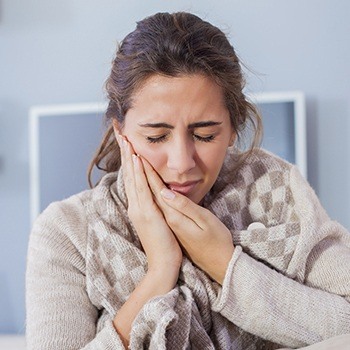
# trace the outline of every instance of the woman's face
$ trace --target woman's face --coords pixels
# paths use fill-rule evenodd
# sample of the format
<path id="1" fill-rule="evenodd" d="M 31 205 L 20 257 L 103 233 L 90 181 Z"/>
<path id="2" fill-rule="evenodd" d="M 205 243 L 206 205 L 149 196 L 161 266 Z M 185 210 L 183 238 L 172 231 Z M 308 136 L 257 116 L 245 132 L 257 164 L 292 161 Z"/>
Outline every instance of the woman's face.
<path id="1" fill-rule="evenodd" d="M 200 75 L 191 75 L 176 77 L 169 77 L 158 75 L 150 76 L 134 96 L 132 106 L 126 114 L 124 126 L 120 131 L 131 143 L 136 153 L 142 156 L 150 163 L 160 176 L 169 189 L 183 194 L 198 204 L 210 189 L 216 180 L 223 163 L 227 148 L 233 140 L 235 135 L 231 126 L 228 110 L 225 106 L 221 88 L 207 77 Z"/>

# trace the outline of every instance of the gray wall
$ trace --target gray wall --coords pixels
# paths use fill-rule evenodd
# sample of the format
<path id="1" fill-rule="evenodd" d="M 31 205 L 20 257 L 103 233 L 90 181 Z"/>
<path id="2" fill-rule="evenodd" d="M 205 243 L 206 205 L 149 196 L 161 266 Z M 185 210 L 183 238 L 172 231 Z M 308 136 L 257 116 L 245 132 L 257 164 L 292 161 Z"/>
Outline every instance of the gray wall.
<path id="1" fill-rule="evenodd" d="M 102 87 L 117 41 L 134 28 L 135 21 L 157 11 L 191 10 L 229 32 L 232 41 L 242 59 L 253 72 L 248 74 L 248 92 L 260 92 L 278 90 L 303 90 L 307 97 L 309 179 L 330 215 L 350 229 L 350 184 L 349 180 L 350 166 L 349 152 L 350 116 L 349 108 L 350 102 L 350 41 L 350 2 L 345 0 L 295 0 L 291 1 L 271 0 L 227 0 L 223 1 L 203 0 L 184 1 L 88 0 L 0 0 L 0 333 L 19 333 L 24 331 L 24 286 L 25 258 L 30 227 L 29 214 L 28 123 L 28 110 L 32 105 L 102 101 L 103 97 Z"/>

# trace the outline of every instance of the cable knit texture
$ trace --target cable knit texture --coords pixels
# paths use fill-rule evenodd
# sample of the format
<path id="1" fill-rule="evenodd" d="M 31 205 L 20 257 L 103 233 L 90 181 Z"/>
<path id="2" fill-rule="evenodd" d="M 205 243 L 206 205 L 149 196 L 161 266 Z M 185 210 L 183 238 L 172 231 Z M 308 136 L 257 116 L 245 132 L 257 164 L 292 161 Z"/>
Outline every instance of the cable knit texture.
<path id="1" fill-rule="evenodd" d="M 141 310 L 132 325 L 130 349 L 235 349 L 240 350 L 294 348 L 312 344 L 340 334 L 350 333 L 350 235 L 341 225 L 329 219 L 311 188 L 294 166 L 262 150 L 257 150 L 238 170 L 234 172 L 235 154 L 228 153 L 216 183 L 205 198 L 203 205 L 216 215 L 231 231 L 235 249 L 221 287 L 184 257 L 177 286 L 167 294 L 151 299 Z M 136 232 L 127 216 L 127 202 L 121 172 L 106 175 L 95 189 L 83 192 L 64 201 L 51 204 L 37 220 L 32 231 L 29 244 L 27 272 L 27 341 L 29 350 L 107 349 L 124 349 L 121 341 L 112 324 L 113 319 L 147 271 L 147 261 Z M 252 228 L 247 227 L 254 222 L 262 223 Z"/>

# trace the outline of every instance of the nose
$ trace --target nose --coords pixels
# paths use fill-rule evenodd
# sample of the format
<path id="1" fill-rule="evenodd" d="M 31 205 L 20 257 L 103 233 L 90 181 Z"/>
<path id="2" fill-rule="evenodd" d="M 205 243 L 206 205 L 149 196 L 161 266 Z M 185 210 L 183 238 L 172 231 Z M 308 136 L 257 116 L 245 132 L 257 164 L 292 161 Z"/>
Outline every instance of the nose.
<path id="1" fill-rule="evenodd" d="M 168 155 L 168 159 L 167 164 L 168 168 L 175 171 L 180 174 L 184 174 L 195 167 L 196 164 L 195 159 L 195 149 L 194 144 L 185 140 L 178 140 L 178 142 L 175 142 L 170 149 Z"/>

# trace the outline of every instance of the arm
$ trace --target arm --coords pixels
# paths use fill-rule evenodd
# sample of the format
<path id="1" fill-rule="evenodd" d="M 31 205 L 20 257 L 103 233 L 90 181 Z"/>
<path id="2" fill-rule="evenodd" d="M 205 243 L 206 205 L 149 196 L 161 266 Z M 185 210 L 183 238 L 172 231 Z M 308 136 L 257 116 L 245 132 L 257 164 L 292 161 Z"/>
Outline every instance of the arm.
<path id="1" fill-rule="evenodd" d="M 154 201 L 153 196 L 149 188 L 141 160 L 135 155 L 131 145 L 127 140 L 116 134 L 116 137 L 121 149 L 121 155 L 125 188 L 128 199 L 128 215 L 137 232 L 147 257 L 148 265 L 148 270 L 146 276 L 136 288 L 119 311 L 113 321 L 114 327 L 118 332 L 126 347 L 129 345 L 133 323 L 140 311 L 148 301 L 154 297 L 165 294 L 173 289 L 177 281 L 182 259 L 182 252 L 173 234 L 164 219 L 157 205 Z M 143 210 L 146 206 L 149 210 Z"/>
<path id="2" fill-rule="evenodd" d="M 119 311 L 113 321 L 113 325 L 120 335 L 124 345 L 127 349 L 130 341 L 130 334 L 132 329 L 132 325 L 137 316 L 146 303 L 150 301 L 153 298 L 167 293 L 175 286 L 177 279 L 173 277 L 177 275 L 175 270 L 175 274 L 171 273 L 168 268 L 161 267 L 161 268 L 154 270 L 148 270 L 146 275 L 130 296 L 126 302 Z"/>
<path id="3" fill-rule="evenodd" d="M 350 234 L 337 223 L 330 221 L 313 191 L 294 167 L 290 176 L 291 191 L 295 202 L 294 210 L 299 218 L 301 232 L 291 260 L 285 272 L 279 273 L 245 253 L 237 250 L 232 259 L 226 275 L 221 294 L 213 306 L 214 310 L 221 313 L 230 320 L 246 330 L 259 336 L 290 347 L 298 347 L 317 342 L 341 334 L 350 333 Z"/>
<path id="4" fill-rule="evenodd" d="M 50 205 L 37 220 L 34 226 L 30 237 L 28 253 L 26 280 L 27 327 L 26 332 L 28 350 L 47 349 L 51 350 L 74 349 L 95 350 L 124 349 L 122 342 L 115 331 L 111 320 L 107 321 L 101 331 L 97 333 L 98 310 L 92 304 L 86 291 L 85 268 L 86 231 L 85 212 L 79 198 L 75 196 L 64 202 Z"/>
<path id="5" fill-rule="evenodd" d="M 240 247 L 236 247 L 236 251 L 229 266 L 222 290 L 218 298 L 213 304 L 213 310 L 220 313 L 225 317 L 243 329 L 262 338 L 290 347 L 299 347 L 315 343 L 339 334 L 349 333 L 350 308 L 348 303 L 343 297 L 303 285 L 275 271 L 241 251 Z"/>

